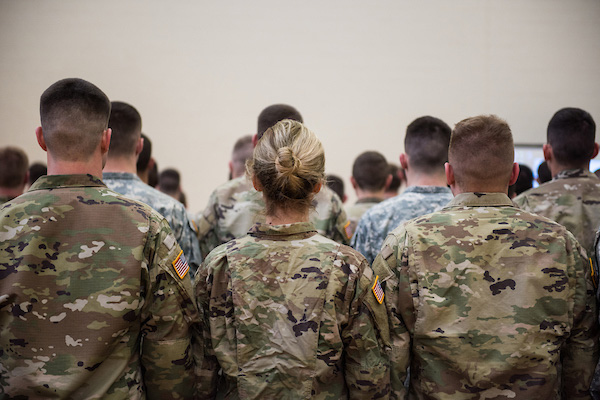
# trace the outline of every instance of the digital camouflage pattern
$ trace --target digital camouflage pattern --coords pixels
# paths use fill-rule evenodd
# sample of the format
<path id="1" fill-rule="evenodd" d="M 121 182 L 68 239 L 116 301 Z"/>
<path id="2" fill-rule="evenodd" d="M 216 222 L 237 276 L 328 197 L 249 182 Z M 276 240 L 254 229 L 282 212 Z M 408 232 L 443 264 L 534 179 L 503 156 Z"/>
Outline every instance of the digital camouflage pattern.
<path id="1" fill-rule="evenodd" d="M 561 172 L 550 181 L 529 190 L 516 197 L 514 201 L 519 207 L 525 210 L 551 219 L 566 227 L 577 239 L 590 255 L 593 253 L 595 232 L 600 226 L 600 180 L 594 173 L 581 169 L 567 170 Z"/>
<path id="2" fill-rule="evenodd" d="M 375 277 L 365 259 L 352 249 L 317 234 L 312 223 L 296 223 L 288 225 L 255 225 L 247 236 L 229 242 L 215 249 L 200 268 L 195 285 L 198 303 L 204 309 L 206 354 L 198 354 L 200 399 L 212 398 L 218 389 L 219 398 L 236 399 L 380 399 L 389 396 L 389 333 L 384 305 L 377 302 L 371 289 Z M 217 374 L 222 369 L 221 381 Z"/>
<path id="3" fill-rule="evenodd" d="M 261 192 L 256 191 L 246 177 L 242 176 L 231 180 L 220 186 L 211 194 L 208 204 L 203 213 L 196 217 L 201 252 L 204 257 L 216 247 L 233 239 L 244 236 L 253 225 L 258 222 L 265 223 L 265 204 Z M 349 244 L 349 238 L 344 230 L 348 221 L 341 200 L 331 189 L 323 185 L 322 189 L 313 199 L 310 217 L 319 233 L 333 240 L 343 244 Z"/>
<path id="4" fill-rule="evenodd" d="M 433 186 L 410 186 L 398 196 L 388 199 L 369 209 L 360 220 L 352 238 L 351 246 L 365 256 L 369 263 L 373 262 L 380 250 L 388 234 L 402 223 L 413 218 L 432 212 L 446 205 L 453 197 L 449 188 Z"/>
<path id="5" fill-rule="evenodd" d="M 164 216 L 171 228 L 189 263 L 192 268 L 192 277 L 195 272 L 202 261 L 197 235 L 196 229 L 183 204 L 170 196 L 157 190 L 143 182 L 136 174 L 129 173 L 105 172 L 103 175 L 103 180 L 107 187 L 125 196 L 142 202 L 147 204 Z"/>
<path id="6" fill-rule="evenodd" d="M 356 229 L 357 224 L 365 212 L 383 200 L 379 198 L 364 198 L 349 206 L 345 207 L 345 209 L 349 222 L 350 223 L 346 229 L 346 232 L 349 237 L 352 237 Z"/>
<path id="7" fill-rule="evenodd" d="M 589 398 L 589 386 L 598 357 L 598 331 L 597 310 L 589 263 L 576 239 L 563 227 L 550 220 L 515 208 L 506 194 L 460 193 L 444 210 L 411 220 L 391 233 L 372 268 L 383 279 L 394 348 L 392 362 L 398 375 L 392 375 L 392 385 L 396 399 L 405 396 L 403 383 L 406 368 L 410 366 L 409 399 L 562 399 Z M 562 375 L 557 375 L 562 361 Z"/>
<path id="8" fill-rule="evenodd" d="M 0 209 L 0 398 L 142 399 L 146 398 L 185 399 L 194 397 L 194 361 L 191 349 L 191 328 L 199 321 L 188 273 L 182 280 L 171 265 L 181 250 L 164 218 L 145 204 L 126 198 L 105 187 L 100 179 L 89 175 L 63 175 L 40 177 L 27 192 Z"/>

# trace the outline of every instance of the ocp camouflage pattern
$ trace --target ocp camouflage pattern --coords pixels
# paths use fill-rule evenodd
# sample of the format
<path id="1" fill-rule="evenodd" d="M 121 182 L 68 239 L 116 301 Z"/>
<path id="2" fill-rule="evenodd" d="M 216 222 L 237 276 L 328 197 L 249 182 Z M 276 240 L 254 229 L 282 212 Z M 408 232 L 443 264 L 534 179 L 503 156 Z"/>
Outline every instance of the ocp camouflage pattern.
<path id="1" fill-rule="evenodd" d="M 255 223 L 265 221 L 265 205 L 261 192 L 256 191 L 246 177 L 242 176 L 231 180 L 220 186 L 211 194 L 208 204 L 203 213 L 198 215 L 195 220 L 198 227 L 198 234 L 202 255 L 205 256 L 216 247 L 233 239 L 244 236 Z M 349 238 L 346 234 L 344 229 L 348 221 L 341 200 L 332 190 L 323 185 L 322 189 L 313 199 L 310 218 L 319 233 L 333 240 L 343 244 L 349 244 Z"/>
<path id="2" fill-rule="evenodd" d="M 581 169 L 563 171 L 554 177 L 552 181 L 543 184 L 536 188 L 531 189 L 517 196 L 513 201 L 522 209 L 551 219 L 566 227 L 577 239 L 589 255 L 593 254 L 594 239 L 596 231 L 600 226 L 600 180 L 594 173 Z"/>
<path id="3" fill-rule="evenodd" d="M 395 398 L 424 399 L 561 399 L 590 398 L 589 386 L 598 358 L 598 326 L 596 300 L 585 253 L 571 233 L 553 221 L 515 208 L 506 194 L 462 193 L 442 210 L 407 222 L 389 235 L 373 266 L 374 272 L 383 278 L 394 349 L 392 363 L 397 374 L 391 374 Z M 403 385 L 406 369 L 409 365 L 411 373 L 407 396 Z M 558 376 L 562 364 L 562 375 Z"/>
<path id="4" fill-rule="evenodd" d="M 350 248 L 317 234 L 312 224 L 308 222 L 274 226 L 257 224 L 247 236 L 229 242 L 215 249 L 206 259 L 197 276 L 195 285 L 198 303 L 205 312 L 204 334 L 206 354 L 197 356 L 199 368 L 200 398 L 212 398 L 218 388 L 219 398 L 236 399 L 383 399 L 389 396 L 389 337 L 385 307 L 377 302 L 371 289 L 374 277 L 364 257 Z"/>
<path id="5" fill-rule="evenodd" d="M 142 399 L 146 398 L 193 399 L 195 380 L 193 355 L 191 351 L 191 328 L 200 321 L 191 293 L 192 289 L 188 275 L 183 280 L 176 275 L 172 263 L 181 251 L 166 220 L 149 206 L 127 198 L 105 187 L 99 178 L 88 175 L 41 176 L 28 192 L 3 206 L 0 211 L 0 398 Z"/>

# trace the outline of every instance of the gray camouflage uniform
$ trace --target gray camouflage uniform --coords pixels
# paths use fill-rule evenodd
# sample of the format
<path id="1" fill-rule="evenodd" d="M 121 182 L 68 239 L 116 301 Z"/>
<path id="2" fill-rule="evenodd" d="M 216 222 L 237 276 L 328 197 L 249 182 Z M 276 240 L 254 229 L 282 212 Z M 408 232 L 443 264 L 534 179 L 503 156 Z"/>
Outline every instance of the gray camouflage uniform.
<path id="1" fill-rule="evenodd" d="M 411 186 L 398 196 L 388 199 L 369 209 L 360 220 L 352 238 L 352 247 L 364 255 L 371 264 L 379 252 L 386 236 L 403 222 L 431 212 L 442 207 L 452 200 L 452 191 L 448 187 L 426 186 Z"/>
<path id="2" fill-rule="evenodd" d="M 357 227 L 359 221 L 365 212 L 377 204 L 381 203 L 383 199 L 372 197 L 358 200 L 353 204 L 345 207 L 346 214 L 350 223 L 346 229 L 346 233 L 351 239 Z"/>
<path id="3" fill-rule="evenodd" d="M 553 180 L 523 193 L 515 198 L 514 202 L 522 209 L 551 219 L 566 227 L 569 231 L 573 233 L 580 243 L 586 250 L 591 257 L 593 253 L 595 233 L 600 226 L 600 180 L 594 173 L 581 169 L 563 171 L 556 175 Z"/>
<path id="4" fill-rule="evenodd" d="M 231 180 L 220 186 L 211 194 L 208 204 L 203 213 L 196 217 L 201 252 L 204 257 L 216 247 L 231 240 L 245 235 L 256 222 L 265 222 L 265 206 L 262 194 L 254 189 L 245 175 Z M 321 191 L 314 197 L 310 217 L 318 232 L 324 236 L 343 244 L 349 244 L 349 238 L 345 230 L 349 223 L 340 198 L 330 189 L 323 184 Z"/>
<path id="5" fill-rule="evenodd" d="M 147 398 L 190 399 L 194 397 L 194 361 L 191 351 L 191 328 L 199 323 L 199 315 L 192 297 L 191 283 L 183 263 L 178 274 L 173 263 L 181 252 L 166 220 L 145 204 L 129 199 L 106 188 L 101 180 L 90 175 L 60 175 L 40 177 L 27 192 L 0 209 L 0 398 L 142 399 Z"/>
<path id="6" fill-rule="evenodd" d="M 135 174 L 129 173 L 105 172 L 103 175 L 103 180 L 107 187 L 125 196 L 142 202 L 147 204 L 164 216 L 171 227 L 175 236 L 185 255 L 192 270 L 192 277 L 195 272 L 202 261 L 196 230 L 183 204 L 170 196 L 161 192 L 146 184 Z"/>
<path id="7" fill-rule="evenodd" d="M 317 234 L 312 223 L 296 223 L 288 225 L 255 225 L 245 237 L 230 241 L 211 252 L 198 272 L 195 285 L 198 303 L 205 311 L 204 337 L 207 342 L 205 354 L 198 354 L 200 396 L 204 399 L 213 397 L 218 389 L 219 398 L 236 399 L 372 399 L 387 398 L 389 394 L 389 366 L 384 344 L 390 345 L 385 306 L 377 302 L 372 290 L 374 276 L 364 257 L 352 249 Z"/>
<path id="8" fill-rule="evenodd" d="M 404 380 L 406 368 L 410 366 L 411 374 L 408 399 L 561 399 L 590 398 L 589 386 L 598 358 L 598 331 L 597 310 L 590 265 L 575 237 L 562 226 L 550 220 L 518 209 L 505 194 L 460 193 L 444 210 L 414 219 L 402 225 L 389 235 L 372 268 L 384 282 L 393 346 L 392 364 L 398 374 L 392 374 L 392 388 L 399 399 L 405 396 Z"/>

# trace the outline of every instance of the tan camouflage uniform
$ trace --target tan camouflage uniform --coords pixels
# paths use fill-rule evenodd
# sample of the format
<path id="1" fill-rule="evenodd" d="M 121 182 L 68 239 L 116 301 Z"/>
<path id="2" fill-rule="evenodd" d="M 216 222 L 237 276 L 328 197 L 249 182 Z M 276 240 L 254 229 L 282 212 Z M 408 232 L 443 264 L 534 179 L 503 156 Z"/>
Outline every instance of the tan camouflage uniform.
<path id="1" fill-rule="evenodd" d="M 229 242 L 215 249 L 204 262 L 198 273 L 195 286 L 198 303 L 205 311 L 206 355 L 198 354 L 200 398 L 211 398 L 218 389 L 220 399 L 372 399 L 387 398 L 389 393 L 389 368 L 384 343 L 390 344 L 385 307 L 377 301 L 371 289 L 374 277 L 364 257 L 350 248 L 317 234 L 311 222 L 274 226 L 257 224 L 247 236 Z M 221 381 L 216 373 L 222 368 Z"/>
<path id="2" fill-rule="evenodd" d="M 255 223 L 265 221 L 265 204 L 261 193 L 256 191 L 246 177 L 242 176 L 229 181 L 219 187 L 211 194 L 208 204 L 203 213 L 198 215 L 196 219 L 201 252 L 203 257 L 219 245 L 238 237 L 244 236 Z M 320 192 L 313 199 L 313 210 L 311 210 L 311 220 L 320 234 L 340 243 L 349 244 L 349 238 L 345 231 L 348 221 L 340 199 L 333 191 L 324 185 Z"/>
<path id="3" fill-rule="evenodd" d="M 354 204 L 347 207 L 345 209 L 350 225 L 346 229 L 347 235 L 351 238 L 355 231 L 359 221 L 364 213 L 374 206 L 382 201 L 384 199 L 374 198 L 366 198 L 359 200 Z"/>
<path id="4" fill-rule="evenodd" d="M 566 227 L 574 235 L 590 256 L 593 252 L 594 239 L 596 231 L 600 226 L 600 180 L 594 173 L 582 169 L 562 171 L 549 182 L 527 191 L 518 196 L 514 200 L 519 207 L 525 210 L 551 219 Z"/>
<path id="5" fill-rule="evenodd" d="M 41 176 L 26 193 L 0 209 L 0 398 L 23 396 L 32 399 L 62 398 L 77 399 L 142 399 L 146 398 L 193 399 L 195 386 L 194 361 L 191 351 L 191 327 L 199 322 L 199 315 L 191 295 L 192 289 L 188 273 L 181 279 L 172 264 L 181 251 L 165 219 L 146 205 L 124 197 L 106 188 L 100 179 L 89 175 Z"/>
<path id="6" fill-rule="evenodd" d="M 411 373 L 408 399 L 561 399 L 589 398 L 589 386 L 598 357 L 598 332 L 597 311 L 589 263 L 575 238 L 563 227 L 548 219 L 524 212 L 514 206 L 505 194 L 462 193 L 441 211 L 413 219 L 390 233 L 373 266 L 374 271 L 383 280 L 394 346 L 392 364 L 396 373 L 392 375 L 392 387 L 397 398 L 405 396 L 403 383 L 406 368 L 410 366 Z M 559 361 L 562 360 L 562 376 L 557 378 Z"/>

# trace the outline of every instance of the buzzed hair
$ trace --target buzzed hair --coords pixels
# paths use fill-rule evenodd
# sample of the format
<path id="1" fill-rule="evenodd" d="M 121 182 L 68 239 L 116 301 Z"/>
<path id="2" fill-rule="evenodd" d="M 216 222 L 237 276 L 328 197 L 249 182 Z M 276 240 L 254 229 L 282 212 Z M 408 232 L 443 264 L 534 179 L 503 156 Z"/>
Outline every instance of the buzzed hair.
<path id="1" fill-rule="evenodd" d="M 25 152 L 18 148 L 9 146 L 7 147 L 0 148 L 0 187 L 5 188 L 17 188 L 24 184 L 28 169 L 28 158 Z"/>
<path id="2" fill-rule="evenodd" d="M 53 156 L 59 159 L 73 161 L 81 161 L 88 160 L 100 143 L 103 131 L 107 129 L 111 106 L 109 99 L 99 88 L 87 81 L 76 78 L 68 78 L 56 82 L 43 92 L 40 99 L 40 113 L 43 136 L 48 150 Z"/>
<path id="3" fill-rule="evenodd" d="M 511 130 L 507 122 L 494 115 L 487 115 L 468 118 L 456 124 L 451 139 L 449 149 L 449 162 L 453 169 L 456 182 L 461 187 L 474 184 L 509 183 L 514 159 L 514 144 Z"/>
<path id="4" fill-rule="evenodd" d="M 345 186 L 343 180 L 338 176 L 334 174 L 329 174 L 327 175 L 326 176 L 326 185 L 337 194 L 339 198 L 343 201 L 345 196 Z"/>
<path id="5" fill-rule="evenodd" d="M 135 153 L 136 146 L 141 135 L 142 121 L 139 113 L 132 105 L 122 102 L 116 101 L 112 103 L 112 108 L 109 122 L 109 126 L 112 130 L 112 134 L 109 151 L 109 158 L 116 157 L 130 156 Z"/>
<path id="6" fill-rule="evenodd" d="M 233 174 L 237 176 L 243 175 L 246 169 L 245 166 L 247 160 L 252 158 L 253 152 L 254 147 L 252 139 L 252 135 L 247 135 L 238 139 L 234 145 L 231 158 L 233 170 Z"/>
<path id="7" fill-rule="evenodd" d="M 448 161 L 448 147 L 450 142 L 451 128 L 443 121 L 430 115 L 418 118 L 408 125 L 404 143 L 405 151 L 410 159 L 410 165 L 414 170 L 425 173 L 442 172 L 444 164 Z"/>
<path id="8" fill-rule="evenodd" d="M 282 104 L 275 104 L 265 108 L 259 115 L 258 119 L 257 136 L 259 140 L 265 131 L 273 126 L 277 123 L 283 120 L 288 119 L 303 123 L 303 119 L 299 111 L 290 105 Z"/>
<path id="9" fill-rule="evenodd" d="M 561 164 L 568 167 L 576 168 L 588 163 L 593 156 L 594 149 L 596 125 L 591 115 L 587 112 L 578 108 L 563 108 L 555 113 L 549 122 L 547 130 L 547 141 L 552 147 L 552 152 L 557 161 Z"/>
<path id="10" fill-rule="evenodd" d="M 359 155 L 354 162 L 352 171 L 352 175 L 360 189 L 370 191 L 378 191 L 384 188 L 389 174 L 389 168 L 388 163 L 384 156 L 380 153 L 375 151 L 367 151 Z"/>

